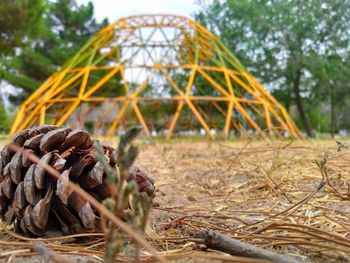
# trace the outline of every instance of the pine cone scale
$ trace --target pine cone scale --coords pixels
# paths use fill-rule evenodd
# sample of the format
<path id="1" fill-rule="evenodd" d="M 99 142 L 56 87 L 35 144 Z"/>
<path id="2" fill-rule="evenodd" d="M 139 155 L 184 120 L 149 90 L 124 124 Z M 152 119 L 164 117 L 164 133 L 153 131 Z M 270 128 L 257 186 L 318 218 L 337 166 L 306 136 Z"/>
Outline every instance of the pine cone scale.
<path id="1" fill-rule="evenodd" d="M 11 199 L 14 193 L 15 189 L 15 184 L 14 184 L 9 176 L 7 176 L 2 182 L 2 189 L 5 195 L 8 199 Z"/>
<path id="2" fill-rule="evenodd" d="M 39 134 L 31 138 L 26 141 L 25 142 L 23 146 L 26 148 L 30 149 L 34 151 L 38 151 L 40 148 L 41 141 L 44 135 L 45 134 Z"/>
<path id="3" fill-rule="evenodd" d="M 12 157 L 10 150 L 8 145 L 7 145 L 2 149 L 1 154 L 1 158 L 2 162 L 4 165 L 4 166 L 10 162 Z"/>
<path id="4" fill-rule="evenodd" d="M 88 133 L 84 131 L 80 130 L 74 130 L 70 132 L 65 139 L 64 143 L 60 146 L 59 151 L 62 152 L 74 146 L 75 147 L 80 149 L 84 149 L 88 148 L 92 146 L 92 141 Z"/>
<path id="5" fill-rule="evenodd" d="M 73 233 L 77 233 L 82 232 L 83 228 L 81 227 L 79 219 L 66 207 L 63 203 L 56 199 L 54 205 L 55 211 L 59 218 L 59 220 L 62 225 L 62 226 L 66 226 L 68 224 L 74 227 Z M 69 232 L 69 227 L 68 230 Z"/>
<path id="6" fill-rule="evenodd" d="M 23 181 L 24 183 L 24 192 L 26 200 L 32 205 L 35 205 L 41 198 L 40 192 L 39 189 L 36 188 L 34 180 L 34 172 L 36 168 L 36 164 L 32 164 L 27 171 Z"/>
<path id="7" fill-rule="evenodd" d="M 23 168 L 27 168 L 31 166 L 32 162 L 31 161 L 28 157 L 27 155 L 22 155 L 22 166 Z M 31 154 L 34 154 L 34 151 L 30 149 L 27 149 L 27 152 Z"/>
<path id="8" fill-rule="evenodd" d="M 45 229 L 48 219 L 49 212 L 51 207 L 51 203 L 53 195 L 53 190 L 50 188 L 46 194 L 43 199 L 42 199 L 34 206 L 33 211 L 31 215 L 32 220 L 35 226 L 39 228 L 40 229 Z"/>
<path id="9" fill-rule="evenodd" d="M 17 145 L 22 146 L 23 146 L 24 142 L 31 137 L 29 135 L 29 130 L 31 129 L 26 129 L 14 135 L 12 139 L 12 142 Z"/>
<path id="10" fill-rule="evenodd" d="M 66 163 L 66 160 L 60 157 L 56 159 L 55 160 L 52 165 L 52 167 L 58 171 L 61 171 L 64 167 Z"/>
<path id="11" fill-rule="evenodd" d="M 33 221 L 32 221 L 33 207 L 32 205 L 28 205 L 25 210 L 24 215 L 21 221 L 20 226 L 23 232 L 28 234 L 28 230 L 31 234 L 38 236 L 42 235 L 42 231 L 34 225 Z"/>
<path id="12" fill-rule="evenodd" d="M 41 151 L 45 152 L 49 152 L 55 150 L 57 150 L 60 145 L 64 142 L 66 133 L 66 129 L 58 129 L 49 132 L 43 136 L 42 140 L 41 138 L 40 146 L 39 147 Z"/>
<path id="13" fill-rule="evenodd" d="M 80 219 L 82 222 L 84 227 L 88 230 L 94 230 L 95 222 L 95 216 L 91 208 L 90 204 L 85 201 L 78 196 L 75 192 L 72 192 L 68 199 L 68 203 L 71 208 L 78 214 Z"/>
<path id="14" fill-rule="evenodd" d="M 85 203 L 83 207 L 80 209 L 79 216 L 85 228 L 89 231 L 94 231 L 95 227 L 95 217 L 96 217 L 89 203 Z"/>
<path id="15" fill-rule="evenodd" d="M 12 181 L 16 184 L 17 184 L 21 181 L 22 169 L 22 154 L 19 150 L 12 158 L 9 167 Z"/>
<path id="16" fill-rule="evenodd" d="M 65 170 L 60 176 L 57 182 L 57 185 L 56 194 L 62 202 L 63 204 L 67 205 L 68 201 L 69 194 L 68 191 L 69 173 L 69 170 Z"/>
<path id="17" fill-rule="evenodd" d="M 46 165 L 48 165 L 52 157 L 52 155 L 51 153 L 47 153 L 41 158 L 37 166 L 36 167 L 34 174 L 35 184 L 38 189 L 43 189 L 44 185 L 44 178 L 46 171 L 44 167 Z"/>
<path id="18" fill-rule="evenodd" d="M 102 163 L 97 161 L 93 168 L 83 179 L 84 180 L 80 180 L 79 183 L 84 189 L 91 189 L 101 184 L 102 184 L 103 180 L 104 172 L 104 167 Z"/>
<path id="19" fill-rule="evenodd" d="M 5 221 L 9 224 L 11 224 L 13 221 L 15 216 L 14 211 L 12 207 L 12 205 L 9 205 L 7 212 L 6 211 L 4 218 L 5 216 Z"/>
<path id="20" fill-rule="evenodd" d="M 70 175 L 71 175 L 72 178 L 78 178 L 83 172 L 85 168 L 96 163 L 97 162 L 93 156 L 89 154 L 87 154 L 81 158 L 72 166 Z"/>
<path id="21" fill-rule="evenodd" d="M 14 205 L 20 210 L 25 208 L 27 203 L 27 202 L 24 191 L 24 182 L 20 182 L 17 186 L 14 195 Z"/>
<path id="22" fill-rule="evenodd" d="M 3 214 L 6 210 L 8 206 L 9 199 L 5 196 L 0 196 L 0 214 Z"/>

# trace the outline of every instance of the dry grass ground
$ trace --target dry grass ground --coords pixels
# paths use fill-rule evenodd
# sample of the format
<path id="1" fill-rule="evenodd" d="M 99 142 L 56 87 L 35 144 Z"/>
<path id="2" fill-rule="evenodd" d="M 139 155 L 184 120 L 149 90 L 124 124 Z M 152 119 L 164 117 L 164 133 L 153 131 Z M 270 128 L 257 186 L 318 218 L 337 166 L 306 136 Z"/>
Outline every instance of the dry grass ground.
<path id="1" fill-rule="evenodd" d="M 208 262 L 214 262 L 214 258 L 230 259 L 218 253 L 205 254 L 198 250 L 198 246 L 188 240 L 192 234 L 203 228 L 219 232 L 246 242 L 283 253 L 287 253 L 297 258 L 302 262 L 347 262 L 350 258 L 350 202 L 345 198 L 341 199 L 327 186 L 320 188 L 322 177 L 320 168 L 315 164 L 315 160 L 323 160 L 325 153 L 332 155 L 327 167 L 334 183 L 349 180 L 350 163 L 349 150 L 345 149 L 338 153 L 335 141 L 297 141 L 288 145 L 288 141 L 236 141 L 219 143 L 186 139 L 165 143 L 152 143 L 138 142 L 141 152 L 136 163 L 155 179 L 158 190 L 150 220 L 153 231 L 149 231 L 149 242 L 170 259 L 201 262 L 205 257 Z M 103 256 L 103 249 L 101 237 L 95 237 L 83 243 L 66 245 L 62 242 L 50 243 L 52 249 L 66 253 L 73 253 L 67 247 L 76 247 L 74 254 Z M 17 239 L 4 232 L 0 236 L 2 240 L 24 242 L 22 247 L 16 246 L 7 246 L 6 251 L 14 251 L 31 247 L 24 244 L 34 242 Z M 347 196 L 347 187 L 340 186 L 341 191 Z M 32 251 L 28 250 L 17 254 L 31 255 Z M 0 253 L 0 261 L 10 258 Z"/>

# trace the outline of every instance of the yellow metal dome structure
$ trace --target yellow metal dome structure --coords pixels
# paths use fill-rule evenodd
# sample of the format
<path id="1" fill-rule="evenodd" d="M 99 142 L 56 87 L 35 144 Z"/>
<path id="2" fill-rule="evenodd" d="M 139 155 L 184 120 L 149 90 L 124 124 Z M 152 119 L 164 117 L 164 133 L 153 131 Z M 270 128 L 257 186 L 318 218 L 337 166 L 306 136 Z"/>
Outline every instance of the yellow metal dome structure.
<path id="1" fill-rule="evenodd" d="M 227 136 L 234 132 L 239 133 L 245 132 L 259 134 L 274 127 L 280 127 L 288 131 L 294 136 L 299 136 L 299 132 L 285 109 L 244 67 L 216 36 L 199 24 L 189 18 L 173 15 L 141 15 L 123 18 L 105 27 L 97 34 L 72 58 L 56 73 L 45 82 L 20 106 L 11 130 L 11 134 L 28 127 L 48 123 L 58 125 L 69 123 L 73 125 L 88 121 L 101 130 L 101 135 L 113 135 L 118 131 L 118 127 L 138 123 L 142 125 L 147 135 L 160 128 L 169 139 L 174 131 L 187 130 L 199 127 L 213 139 L 215 134 Z"/>

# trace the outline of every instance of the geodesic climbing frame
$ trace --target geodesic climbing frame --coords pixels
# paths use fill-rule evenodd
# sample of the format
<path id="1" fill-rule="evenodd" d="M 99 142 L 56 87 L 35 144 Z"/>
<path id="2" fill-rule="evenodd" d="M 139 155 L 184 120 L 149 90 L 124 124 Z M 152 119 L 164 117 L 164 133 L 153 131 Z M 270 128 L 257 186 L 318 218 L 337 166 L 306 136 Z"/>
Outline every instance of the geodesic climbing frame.
<path id="1" fill-rule="evenodd" d="M 90 121 L 104 135 L 114 135 L 118 128 L 139 122 L 148 135 L 158 129 L 166 132 L 168 139 L 175 131 L 199 129 L 205 130 L 209 137 L 213 139 L 215 134 L 221 134 L 227 137 L 233 132 L 240 133 L 244 132 L 260 134 L 266 129 L 271 131 L 273 127 L 280 127 L 289 131 L 294 137 L 300 134 L 287 112 L 247 70 L 216 36 L 194 21 L 185 17 L 170 15 L 143 15 L 123 18 L 105 27 L 97 34 L 72 58 L 35 91 L 20 107 L 12 127 L 11 133 L 36 125 L 47 123 L 58 125 L 68 123 L 73 126 Z"/>

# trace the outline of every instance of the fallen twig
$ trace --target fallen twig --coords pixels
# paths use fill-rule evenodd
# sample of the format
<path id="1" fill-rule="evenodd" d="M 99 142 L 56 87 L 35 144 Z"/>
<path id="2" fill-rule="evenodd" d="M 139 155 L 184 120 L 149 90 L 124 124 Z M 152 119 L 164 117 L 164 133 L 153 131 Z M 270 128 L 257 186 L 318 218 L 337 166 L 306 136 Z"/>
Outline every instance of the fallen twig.
<path id="1" fill-rule="evenodd" d="M 201 230 L 190 240 L 197 243 L 204 244 L 207 248 L 220 251 L 236 256 L 240 256 L 254 258 L 272 260 L 270 261 L 281 263 L 297 263 L 298 261 L 288 256 L 278 254 L 269 250 L 263 249 L 247 243 L 245 243 L 227 236 L 214 232 L 205 230 Z"/>

